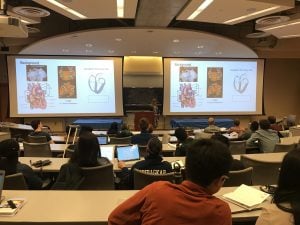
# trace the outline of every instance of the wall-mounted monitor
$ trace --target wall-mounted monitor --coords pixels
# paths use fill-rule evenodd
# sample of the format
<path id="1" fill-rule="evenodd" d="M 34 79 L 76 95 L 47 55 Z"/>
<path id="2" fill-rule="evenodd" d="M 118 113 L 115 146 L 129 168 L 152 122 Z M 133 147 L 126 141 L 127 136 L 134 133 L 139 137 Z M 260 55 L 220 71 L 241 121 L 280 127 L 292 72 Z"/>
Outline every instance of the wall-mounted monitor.
<path id="1" fill-rule="evenodd" d="M 7 57 L 8 67 L 10 100 L 10 117 L 55 117 L 102 116 L 123 116 L 122 87 L 122 75 L 123 57 L 90 57 L 56 56 L 29 56 L 17 55 Z"/>
<path id="2" fill-rule="evenodd" d="M 262 114 L 263 85 L 264 63 L 264 59 L 213 59 L 191 58 L 164 58 L 164 100 L 163 115 L 251 115 Z"/>

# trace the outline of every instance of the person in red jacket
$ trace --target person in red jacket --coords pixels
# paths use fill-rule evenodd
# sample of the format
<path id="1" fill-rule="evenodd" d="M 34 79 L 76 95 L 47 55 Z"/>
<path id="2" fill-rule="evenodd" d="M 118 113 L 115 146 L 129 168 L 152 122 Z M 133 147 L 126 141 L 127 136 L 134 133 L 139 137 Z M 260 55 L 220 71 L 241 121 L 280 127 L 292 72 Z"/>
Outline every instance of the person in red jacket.
<path id="1" fill-rule="evenodd" d="M 203 139 L 192 144 L 187 152 L 186 159 L 186 180 L 179 184 L 175 184 L 165 181 L 154 182 L 138 192 L 133 196 L 124 202 L 111 212 L 108 219 L 109 225 L 137 225 L 178 224 L 201 225 L 213 224 L 214 225 L 232 225 L 231 212 L 228 204 L 213 195 L 221 188 L 226 179 L 233 159 L 227 147 L 221 142 L 214 140 L 207 140 Z"/>

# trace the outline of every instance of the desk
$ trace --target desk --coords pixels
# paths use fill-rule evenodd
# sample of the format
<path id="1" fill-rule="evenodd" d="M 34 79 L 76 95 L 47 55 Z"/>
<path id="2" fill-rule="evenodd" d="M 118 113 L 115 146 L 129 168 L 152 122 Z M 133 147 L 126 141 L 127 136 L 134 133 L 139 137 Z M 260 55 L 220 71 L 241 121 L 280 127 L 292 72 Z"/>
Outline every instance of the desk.
<path id="1" fill-rule="evenodd" d="M 0 141 L 8 139 L 10 139 L 11 136 L 9 132 L 0 132 Z"/>
<path id="2" fill-rule="evenodd" d="M 186 127 L 199 128 L 203 129 L 207 127 L 208 125 L 207 119 L 194 118 L 188 119 L 174 118 L 176 119 L 172 119 L 170 122 L 172 128 L 181 127 Z M 215 125 L 219 127 L 222 127 L 229 128 L 233 126 L 233 119 L 226 119 L 216 118 L 215 121 Z"/>
<path id="3" fill-rule="evenodd" d="M 110 127 L 111 123 L 115 122 L 118 123 L 119 128 L 123 122 L 123 120 L 122 119 L 106 118 L 104 119 L 78 119 L 73 122 L 73 124 L 83 126 L 88 126 L 93 128 L 94 129 L 108 129 Z"/>
<path id="4" fill-rule="evenodd" d="M 55 190 L 51 191 L 18 191 L 6 190 L 2 193 L 7 198 L 21 197 L 27 199 L 27 203 L 23 207 L 14 217 L 0 217 L 0 224 L 6 224 L 11 223 L 15 224 L 42 223 L 53 223 L 59 224 L 63 223 L 90 224 L 107 224 L 107 219 L 112 210 L 122 202 L 138 192 L 134 190 L 118 191 L 61 191 Z M 260 215 L 260 210 L 254 211 L 242 213 L 232 214 L 233 221 L 253 221 Z M 236 188 L 228 187 L 223 187 L 217 195 L 219 196 L 232 191 Z"/>
<path id="5" fill-rule="evenodd" d="M 23 139 L 27 138 L 28 134 L 31 134 L 29 133 L 33 132 L 33 128 L 29 125 L 21 124 L 12 123 L 8 122 L 1 122 L 0 125 L 0 127 L 8 128 L 10 132 L 12 138 L 13 137 L 22 137 Z"/>

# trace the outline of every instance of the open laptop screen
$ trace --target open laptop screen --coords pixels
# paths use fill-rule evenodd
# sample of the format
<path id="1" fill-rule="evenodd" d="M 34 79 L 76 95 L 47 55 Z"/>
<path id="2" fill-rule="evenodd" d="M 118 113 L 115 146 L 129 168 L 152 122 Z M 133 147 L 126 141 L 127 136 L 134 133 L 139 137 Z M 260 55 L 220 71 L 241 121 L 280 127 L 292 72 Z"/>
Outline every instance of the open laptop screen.
<path id="1" fill-rule="evenodd" d="M 101 149 L 101 157 L 105 157 L 109 159 L 111 161 L 113 161 L 114 157 L 114 146 L 101 146 L 100 151 Z"/>
<path id="2" fill-rule="evenodd" d="M 3 198 L 2 197 L 2 193 L 4 182 L 5 175 L 5 171 L 4 170 L 0 170 L 0 200 L 1 202 Z"/>
<path id="3" fill-rule="evenodd" d="M 116 146 L 116 148 L 118 160 L 123 161 L 140 160 L 139 149 L 137 145 L 128 145 L 126 146 Z"/>
<path id="4" fill-rule="evenodd" d="M 97 136 L 98 141 L 100 145 L 104 145 L 108 144 L 108 136 Z"/>

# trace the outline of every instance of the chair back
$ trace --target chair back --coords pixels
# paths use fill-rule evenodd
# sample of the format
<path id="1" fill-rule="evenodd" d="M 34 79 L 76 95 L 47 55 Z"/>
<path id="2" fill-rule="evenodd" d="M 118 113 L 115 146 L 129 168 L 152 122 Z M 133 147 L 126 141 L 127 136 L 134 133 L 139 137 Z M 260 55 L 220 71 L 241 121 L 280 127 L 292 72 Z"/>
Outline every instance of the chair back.
<path id="1" fill-rule="evenodd" d="M 231 153 L 231 154 L 235 155 L 240 154 L 246 154 L 246 141 L 244 140 L 242 141 L 230 141 L 229 149 Z"/>
<path id="2" fill-rule="evenodd" d="M 224 187 L 239 186 L 242 184 L 248 185 L 252 185 L 252 175 L 253 169 L 252 167 L 248 167 L 248 168 L 242 170 L 232 171 L 229 172 L 229 179 L 225 181 L 225 182 L 223 185 Z"/>
<path id="3" fill-rule="evenodd" d="M 107 164 L 107 165 L 92 167 L 81 167 L 84 178 L 80 185 L 78 189 L 83 190 L 114 190 L 114 179 L 113 168 L 113 164 Z"/>
<path id="4" fill-rule="evenodd" d="M 300 136 L 300 128 L 298 127 L 290 127 L 289 130 L 292 136 Z"/>
<path id="5" fill-rule="evenodd" d="M 131 142 L 131 136 L 127 137 L 110 137 L 110 144 L 130 144 Z"/>
<path id="6" fill-rule="evenodd" d="M 255 160 L 251 158 L 251 154 L 250 156 L 245 155 L 241 155 L 241 160 L 245 167 L 253 167 L 252 184 L 255 185 L 268 185 L 277 184 L 279 172 L 279 169 L 281 165 L 281 162 L 275 162 L 263 161 Z"/>
<path id="7" fill-rule="evenodd" d="M 46 143 L 47 141 L 47 140 L 46 136 L 34 136 L 28 135 L 27 138 L 27 142 L 32 143 Z"/>
<path id="8" fill-rule="evenodd" d="M 6 190 L 27 190 L 28 188 L 26 182 L 22 173 L 18 173 L 14 174 L 5 176 L 3 189 Z"/>
<path id="9" fill-rule="evenodd" d="M 33 143 L 23 142 L 24 152 L 24 156 L 27 157 L 52 157 L 52 153 L 50 148 L 50 144 L 48 142 L 44 143 Z"/>
<path id="10" fill-rule="evenodd" d="M 170 181 L 168 182 L 174 183 L 175 181 L 174 172 L 162 174 L 157 174 L 147 173 L 137 169 L 134 169 L 134 189 L 137 190 L 141 189 L 151 183 L 157 181 Z"/>
<path id="11" fill-rule="evenodd" d="M 277 143 L 275 146 L 274 152 L 288 152 L 296 148 L 297 146 L 297 144 L 285 144 Z"/>
<path id="12" fill-rule="evenodd" d="M 210 139 L 212 137 L 213 133 L 198 132 L 196 133 L 195 134 L 195 139 Z"/>
<path id="13" fill-rule="evenodd" d="M 291 137 L 286 137 L 280 138 L 280 143 L 283 144 L 296 144 L 300 142 L 300 136 L 289 136 Z"/>

